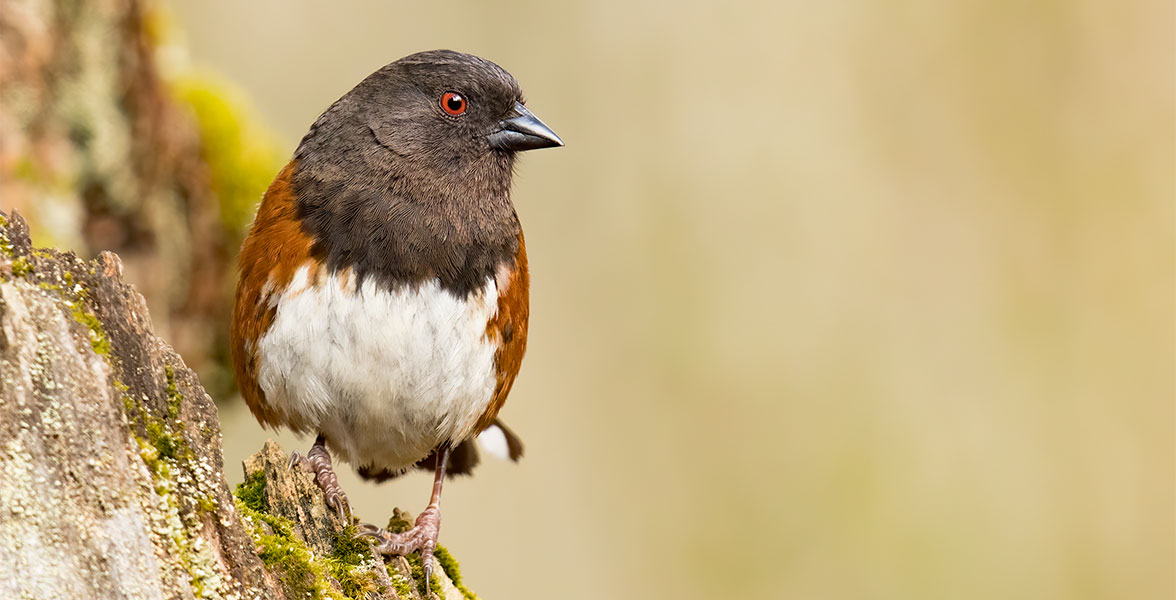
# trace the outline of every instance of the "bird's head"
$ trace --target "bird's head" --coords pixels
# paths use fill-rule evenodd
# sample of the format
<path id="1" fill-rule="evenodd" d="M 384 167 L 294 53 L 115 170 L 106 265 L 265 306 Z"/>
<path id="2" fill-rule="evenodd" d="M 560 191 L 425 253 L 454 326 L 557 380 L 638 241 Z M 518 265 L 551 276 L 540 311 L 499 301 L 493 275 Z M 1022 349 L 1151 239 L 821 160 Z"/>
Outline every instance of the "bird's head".
<path id="1" fill-rule="evenodd" d="M 298 153 L 300 159 L 311 158 L 319 150 L 345 164 L 332 165 L 344 169 L 359 167 L 354 161 L 362 162 L 378 173 L 414 179 L 431 178 L 436 184 L 449 179 L 494 178 L 494 172 L 511 169 L 515 152 L 564 145 L 558 136 L 527 108 L 517 81 L 497 64 L 475 56 L 447 50 L 416 53 L 392 63 L 369 76 L 324 113 L 307 134 Z"/>

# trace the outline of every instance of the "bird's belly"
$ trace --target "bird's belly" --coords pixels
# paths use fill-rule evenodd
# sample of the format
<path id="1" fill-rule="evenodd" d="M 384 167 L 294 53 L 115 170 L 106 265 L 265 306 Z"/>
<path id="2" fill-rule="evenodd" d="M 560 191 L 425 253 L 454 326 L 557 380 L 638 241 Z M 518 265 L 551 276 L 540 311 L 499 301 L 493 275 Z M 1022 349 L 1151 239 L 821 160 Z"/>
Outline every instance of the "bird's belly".
<path id="1" fill-rule="evenodd" d="M 258 380 L 268 403 L 295 429 L 324 434 L 338 456 L 354 464 L 395 470 L 413 465 L 443 441 L 466 439 L 491 400 L 496 384 L 494 343 L 486 336 L 487 323 L 497 310 L 497 287 L 492 278 L 480 289 L 462 298 L 442 288 L 437 281 L 392 289 L 369 278 L 357 287 L 354 276 L 321 273 L 312 282 L 308 267 L 301 268 L 287 287 L 269 300 L 276 309 L 273 322 L 257 344 Z"/>

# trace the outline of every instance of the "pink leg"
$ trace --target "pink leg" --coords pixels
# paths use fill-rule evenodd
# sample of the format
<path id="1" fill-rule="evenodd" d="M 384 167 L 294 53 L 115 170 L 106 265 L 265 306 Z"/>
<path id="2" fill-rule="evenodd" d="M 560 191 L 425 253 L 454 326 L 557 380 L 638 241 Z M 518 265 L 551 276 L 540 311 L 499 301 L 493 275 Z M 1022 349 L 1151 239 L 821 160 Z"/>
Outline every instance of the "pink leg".
<path id="1" fill-rule="evenodd" d="M 416 519 L 414 527 L 402 533 L 393 533 L 372 525 L 362 525 L 359 529 L 359 534 L 374 537 L 379 541 L 375 548 L 379 552 L 392 555 L 404 555 L 420 549 L 425 575 L 427 592 L 431 575 L 433 571 L 433 555 L 439 534 L 440 520 L 439 503 L 450 449 L 449 444 L 445 444 L 438 453 L 438 458 L 430 503 Z"/>
<path id="2" fill-rule="evenodd" d="M 341 520 L 346 524 L 350 523 L 350 507 L 346 496 L 339 486 L 337 477 L 332 467 L 331 458 L 325 446 L 324 436 L 319 435 L 312 447 L 305 457 L 296 452 L 292 454 L 290 464 L 291 469 L 296 464 L 309 466 L 313 472 L 317 483 L 326 496 L 326 504 L 331 508 L 337 511 Z"/>

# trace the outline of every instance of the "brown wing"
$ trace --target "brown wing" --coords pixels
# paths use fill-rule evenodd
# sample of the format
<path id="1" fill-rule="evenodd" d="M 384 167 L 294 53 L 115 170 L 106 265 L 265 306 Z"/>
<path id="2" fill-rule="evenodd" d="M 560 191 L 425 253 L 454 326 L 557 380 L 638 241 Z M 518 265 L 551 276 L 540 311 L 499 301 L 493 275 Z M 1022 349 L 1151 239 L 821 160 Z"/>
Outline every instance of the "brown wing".
<path id="1" fill-rule="evenodd" d="M 299 267 L 310 260 L 311 241 L 300 226 L 291 180 L 297 162 L 291 161 L 279 174 L 266 191 L 251 230 L 243 245 L 239 263 L 240 277 L 236 293 L 231 328 L 231 350 L 237 379 L 243 398 L 256 418 L 264 425 L 276 426 L 282 423 L 300 431 L 300 423 L 288 421 L 292 416 L 278 414 L 267 403 L 257 381 L 257 367 L 256 344 L 272 323 L 275 313 L 268 296 L 285 288 Z"/>

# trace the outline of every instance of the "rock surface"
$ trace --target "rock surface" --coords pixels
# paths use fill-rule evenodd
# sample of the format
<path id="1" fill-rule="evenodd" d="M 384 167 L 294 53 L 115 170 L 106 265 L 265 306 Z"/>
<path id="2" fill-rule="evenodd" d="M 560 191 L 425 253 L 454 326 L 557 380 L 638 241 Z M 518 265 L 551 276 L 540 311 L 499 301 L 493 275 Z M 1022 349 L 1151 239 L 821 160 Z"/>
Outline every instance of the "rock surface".
<path id="1" fill-rule="evenodd" d="M 120 259 L 110 252 L 89 263 L 72 254 L 32 248 L 24 219 L 0 213 L 0 598 L 256 599 L 331 598 L 421 598 L 420 561 L 416 558 L 380 558 L 326 507 L 309 471 L 287 468 L 289 457 L 271 442 L 246 463 L 246 482 L 231 494 L 223 474 L 220 431 L 215 404 L 177 353 L 154 334 L 143 298 L 122 280 Z M 461 588 L 455 562 L 441 549 L 434 596 L 455 600 L 473 595 Z M 408 516 L 397 512 L 390 525 L 407 526 Z"/>
<path id="2" fill-rule="evenodd" d="M 283 582 L 288 597 L 303 597 L 321 582 L 331 583 L 332 577 L 346 596 L 376 599 L 422 599 L 421 563 L 418 557 L 380 557 L 373 553 L 368 539 L 354 537 L 355 523 L 345 524 L 336 513 L 327 507 L 310 471 L 299 467 L 288 468 L 289 456 L 274 441 L 268 441 L 262 450 L 245 461 L 245 481 L 238 493 L 247 522 L 261 540 L 260 553 L 267 558 L 278 557 L 276 561 L 271 560 L 270 571 Z M 443 548 L 437 554 L 439 566 L 430 585 L 437 596 L 452 600 L 460 600 L 474 595 L 458 588 L 460 577 L 456 563 Z M 396 509 L 387 526 L 394 530 L 406 530 L 413 521 L 412 516 Z M 309 551 L 309 556 L 326 557 L 324 561 L 304 567 L 300 554 L 302 547 Z"/>

